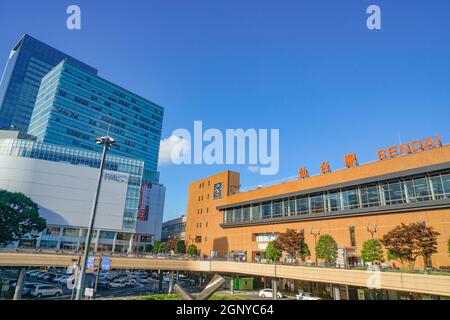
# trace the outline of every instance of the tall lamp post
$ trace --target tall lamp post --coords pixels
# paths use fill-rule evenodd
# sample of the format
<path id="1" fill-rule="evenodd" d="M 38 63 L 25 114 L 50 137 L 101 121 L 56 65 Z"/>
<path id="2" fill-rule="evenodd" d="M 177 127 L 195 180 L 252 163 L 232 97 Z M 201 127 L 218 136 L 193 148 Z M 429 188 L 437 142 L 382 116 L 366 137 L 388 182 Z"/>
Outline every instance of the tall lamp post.
<path id="1" fill-rule="evenodd" d="M 94 223 L 97 209 L 98 201 L 102 180 L 105 161 L 106 156 L 107 152 L 111 146 L 116 144 L 116 141 L 112 137 L 108 136 L 104 136 L 102 137 L 96 138 L 96 144 L 103 145 L 103 150 L 101 158 L 100 166 L 100 170 L 97 183 L 97 187 L 92 208 L 88 230 L 86 237 L 85 244 L 84 252 L 82 260 L 81 270 L 78 285 L 79 288 L 76 295 L 76 300 L 81 300 L 84 292 L 85 283 L 86 266 L 89 254 L 90 245 L 92 237 Z"/>
<path id="2" fill-rule="evenodd" d="M 314 236 L 315 249 L 317 246 L 317 236 L 321 235 L 320 234 L 320 229 L 311 229 L 310 234 Z M 315 265 L 318 266 L 318 264 L 317 251 L 315 254 Z"/>

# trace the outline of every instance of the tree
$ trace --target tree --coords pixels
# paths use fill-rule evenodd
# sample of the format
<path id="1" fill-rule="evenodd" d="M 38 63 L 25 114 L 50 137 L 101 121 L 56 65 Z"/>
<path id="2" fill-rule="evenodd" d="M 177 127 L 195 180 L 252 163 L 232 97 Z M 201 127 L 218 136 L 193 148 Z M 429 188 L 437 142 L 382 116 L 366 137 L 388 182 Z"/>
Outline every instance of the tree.
<path id="1" fill-rule="evenodd" d="M 176 241 L 178 240 L 174 239 L 170 239 L 166 242 L 166 246 L 168 250 L 174 250 L 175 252 Z"/>
<path id="2" fill-rule="evenodd" d="M 277 238 L 274 242 L 274 244 L 277 248 L 290 254 L 294 259 L 297 255 L 300 251 L 303 241 L 303 235 L 298 232 L 294 229 L 287 229 L 286 232 L 278 234 Z"/>
<path id="3" fill-rule="evenodd" d="M 326 234 L 319 237 L 316 248 L 316 254 L 317 258 L 325 260 L 326 263 L 332 263 L 337 257 L 337 244 L 335 240 L 332 236 Z"/>
<path id="4" fill-rule="evenodd" d="M 282 254 L 281 250 L 275 245 L 274 240 L 267 245 L 266 252 L 266 258 L 270 260 L 270 261 L 279 262 L 280 258 L 281 258 Z"/>
<path id="5" fill-rule="evenodd" d="M 310 250 L 307 244 L 303 241 L 302 240 L 300 247 L 299 255 L 303 263 L 304 261 L 305 263 L 306 258 L 310 256 L 311 255 Z"/>
<path id="6" fill-rule="evenodd" d="M 427 227 L 424 223 L 411 223 L 407 225 L 403 223 L 384 235 L 381 241 L 389 252 L 391 256 L 396 257 L 403 265 L 406 261 L 410 269 L 414 268 L 415 261 L 418 257 L 422 256 L 425 262 L 425 266 L 427 265 L 426 261 L 432 254 L 437 252 L 437 236 L 440 234 L 431 227 Z"/>
<path id="7" fill-rule="evenodd" d="M 186 246 L 184 240 L 177 240 L 176 242 L 175 249 L 175 253 L 179 254 L 186 253 Z"/>
<path id="8" fill-rule="evenodd" d="M 384 262 L 384 254 L 382 246 L 382 244 L 379 240 L 375 239 L 371 239 L 364 242 L 363 245 L 361 252 L 361 258 L 366 262 L 372 262 L 376 261 L 380 262 Z"/>
<path id="9" fill-rule="evenodd" d="M 33 202 L 30 198 L 21 193 L 16 193 L 0 190 L 0 246 L 6 246 L 13 241 L 21 240 L 26 234 L 37 234 L 46 228 L 46 220 L 39 216 L 39 209 L 37 204 Z"/>
<path id="10" fill-rule="evenodd" d="M 148 253 L 152 252 L 153 246 L 150 244 L 145 244 L 143 247 L 143 252 Z"/>
<path id="11" fill-rule="evenodd" d="M 167 245 L 167 243 L 165 242 L 161 242 L 159 248 L 159 253 L 164 253 L 168 250 Z"/>
<path id="12" fill-rule="evenodd" d="M 156 254 L 160 252 L 161 242 L 160 240 L 155 240 L 153 244 L 153 247 L 151 252 L 154 254 Z"/>
<path id="13" fill-rule="evenodd" d="M 187 254 L 190 256 L 194 256 L 198 254 L 198 250 L 196 246 L 193 244 L 192 244 L 188 246 L 187 250 Z"/>

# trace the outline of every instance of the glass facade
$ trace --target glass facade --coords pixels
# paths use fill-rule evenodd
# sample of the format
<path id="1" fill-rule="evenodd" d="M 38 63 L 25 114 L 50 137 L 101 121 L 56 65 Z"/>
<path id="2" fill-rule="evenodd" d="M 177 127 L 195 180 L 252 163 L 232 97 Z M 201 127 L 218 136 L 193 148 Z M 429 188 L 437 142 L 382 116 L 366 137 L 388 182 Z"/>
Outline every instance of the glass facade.
<path id="1" fill-rule="evenodd" d="M 86 166 L 95 168 L 99 168 L 101 155 L 100 153 L 90 151 L 77 148 L 73 148 L 27 140 L 5 139 L 0 139 L 0 155 L 7 156 L 32 158 L 50 161 L 69 163 L 73 165 Z M 105 170 L 123 172 L 129 174 L 128 186 L 125 205 L 122 227 L 125 230 L 134 231 L 136 227 L 137 216 L 139 203 L 139 195 L 142 182 L 143 170 L 144 165 L 143 161 L 135 159 L 110 155 L 106 155 Z M 49 228 L 51 232 L 58 232 Z"/>
<path id="2" fill-rule="evenodd" d="M 28 35 L 24 35 L 14 47 L 11 51 L 0 86 L 0 129 L 9 129 L 23 132 L 27 132 L 29 124 L 42 78 L 53 68 L 63 60 L 66 59 L 84 71 L 92 74 L 96 74 L 97 70 L 67 55 Z"/>
<path id="3" fill-rule="evenodd" d="M 104 135 L 109 132 L 117 141 L 117 147 L 110 149 L 112 154 L 144 160 L 144 181 L 155 182 L 159 180 L 157 166 L 163 116 L 163 108 L 112 83 L 73 65 L 67 61 L 63 61 L 48 73 L 42 80 L 32 117 L 28 133 L 37 137 L 38 141 L 77 147 L 97 152 L 101 152 L 101 146 L 96 145 L 95 138 Z"/>
<path id="4" fill-rule="evenodd" d="M 443 199 L 450 199 L 450 171 L 447 170 L 414 176 L 409 176 L 397 179 L 355 186 L 347 188 L 329 190 L 323 192 L 284 198 L 271 201 L 257 202 L 243 206 L 224 209 L 224 224 L 233 223 L 243 223 L 247 221 L 261 221 L 268 219 L 307 215 L 313 216 L 316 214 L 345 212 L 350 213 L 355 210 L 373 207 L 382 207 L 403 204 L 409 204 L 424 201 L 433 201 Z"/>

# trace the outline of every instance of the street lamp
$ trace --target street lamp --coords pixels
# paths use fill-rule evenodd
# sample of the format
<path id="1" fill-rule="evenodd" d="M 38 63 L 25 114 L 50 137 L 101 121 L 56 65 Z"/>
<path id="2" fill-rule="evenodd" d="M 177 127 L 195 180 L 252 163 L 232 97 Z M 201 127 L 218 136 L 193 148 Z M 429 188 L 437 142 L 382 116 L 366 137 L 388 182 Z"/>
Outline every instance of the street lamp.
<path id="1" fill-rule="evenodd" d="M 320 229 L 311 229 L 310 234 L 314 236 L 315 244 L 315 249 L 317 246 L 317 236 L 321 235 L 320 234 Z M 315 265 L 318 266 L 318 264 L 317 251 L 315 254 Z"/>
<path id="2" fill-rule="evenodd" d="M 99 176 L 98 175 L 97 187 L 92 208 L 88 230 L 86 237 L 85 244 L 85 248 L 83 256 L 81 270 L 78 285 L 79 288 L 76 295 L 76 300 L 81 300 L 84 291 L 85 281 L 86 266 L 89 254 L 90 245 L 92 237 L 94 223 L 97 209 L 98 201 L 102 180 L 105 160 L 106 154 L 110 147 L 116 144 L 116 141 L 112 137 L 108 136 L 104 136 L 96 138 L 96 144 L 103 145 L 103 150 L 101 158 Z"/>

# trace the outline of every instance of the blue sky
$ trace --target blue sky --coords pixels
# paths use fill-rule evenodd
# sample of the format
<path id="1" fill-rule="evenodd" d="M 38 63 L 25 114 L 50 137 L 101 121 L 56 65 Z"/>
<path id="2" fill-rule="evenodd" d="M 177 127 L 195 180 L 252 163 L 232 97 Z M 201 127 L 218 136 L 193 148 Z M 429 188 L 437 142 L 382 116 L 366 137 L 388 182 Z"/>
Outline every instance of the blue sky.
<path id="1" fill-rule="evenodd" d="M 321 161 L 329 161 L 334 169 L 343 167 L 343 154 L 356 152 L 361 163 L 376 160 L 376 149 L 397 144 L 399 135 L 403 141 L 439 134 L 446 145 L 450 139 L 450 24 L 448 20 L 450 5 L 449 0 L 409 1 L 362 0 L 222 1 L 195 0 L 189 1 L 27 1 L 0 1 L 0 62 L 5 65 L 10 48 L 23 33 L 27 33 L 99 69 L 100 75 L 166 107 L 162 137 L 168 137 L 175 128 L 193 129 L 193 120 L 202 120 L 205 128 L 280 128 L 280 172 L 275 176 L 262 176 L 249 172 L 246 166 L 160 166 L 161 182 L 167 186 L 165 220 L 186 211 L 188 183 L 226 169 L 241 171 L 242 186 L 254 185 L 284 177 L 296 175 L 299 167 L 306 166 L 312 174 L 318 173 Z M 82 30 L 69 31 L 65 26 L 68 4 L 78 4 L 82 11 Z M 371 4 L 380 5 L 382 14 L 382 30 L 371 31 L 366 28 L 366 8 Z"/>

